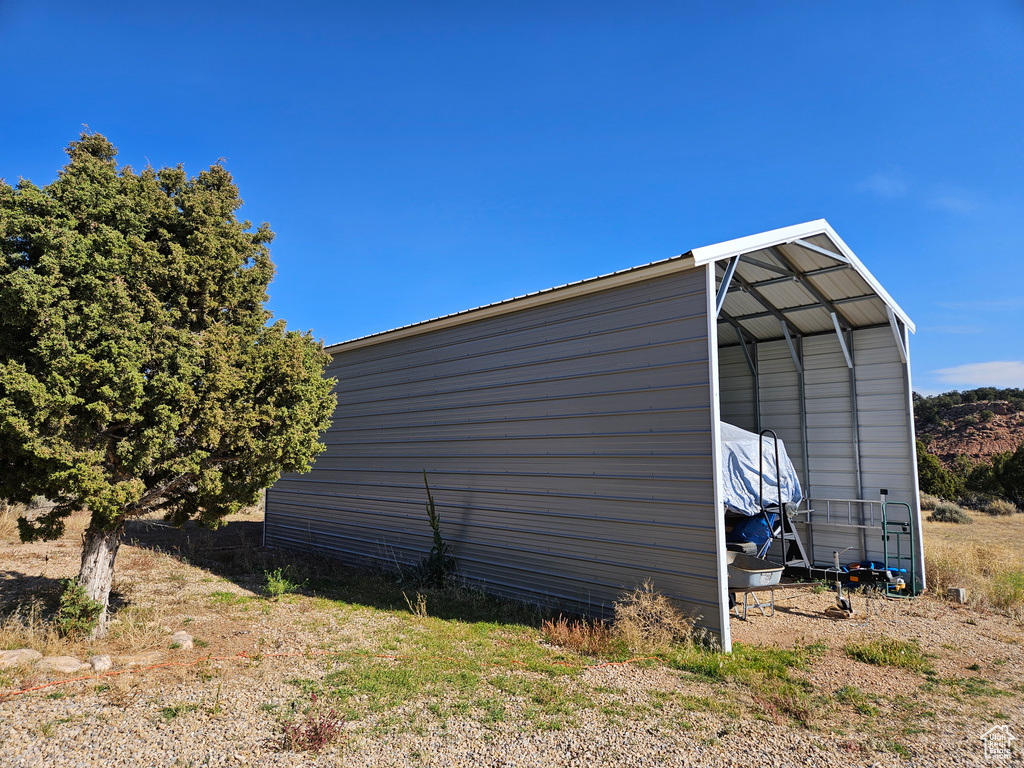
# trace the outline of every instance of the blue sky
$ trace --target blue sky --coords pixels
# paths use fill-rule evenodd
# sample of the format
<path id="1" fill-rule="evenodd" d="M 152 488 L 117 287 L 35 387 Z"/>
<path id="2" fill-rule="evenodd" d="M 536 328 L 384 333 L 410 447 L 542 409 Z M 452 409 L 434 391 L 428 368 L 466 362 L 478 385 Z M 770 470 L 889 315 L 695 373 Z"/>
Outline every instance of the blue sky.
<path id="1" fill-rule="evenodd" d="M 268 222 L 277 234 L 271 309 L 291 325 L 334 342 L 662 258 L 705 244 L 825 217 L 918 324 L 912 347 L 915 388 L 926 393 L 983 385 L 1024 387 L 1024 2 L 702 3 L 325 3 L 82 3 L 0 0 L 0 177 L 48 183 L 65 160 L 63 149 L 86 125 L 110 138 L 132 166 L 182 164 L 193 173 L 223 158 L 242 189 L 247 219 Z"/>

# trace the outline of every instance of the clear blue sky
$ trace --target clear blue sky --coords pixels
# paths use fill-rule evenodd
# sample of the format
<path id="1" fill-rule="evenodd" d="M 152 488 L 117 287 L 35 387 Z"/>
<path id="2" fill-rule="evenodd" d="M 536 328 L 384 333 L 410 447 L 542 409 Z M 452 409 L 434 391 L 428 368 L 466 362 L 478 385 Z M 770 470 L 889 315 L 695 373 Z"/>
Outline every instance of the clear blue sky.
<path id="1" fill-rule="evenodd" d="M 290 324 L 334 342 L 677 254 L 691 248 L 820 217 L 828 220 L 919 325 L 912 346 L 915 388 L 926 393 L 986 384 L 1024 387 L 1024 2 L 968 2 L 498 3 L 64 2 L 0 0 L 0 177 L 48 183 L 65 160 L 63 149 L 87 123 L 121 148 L 120 160 L 136 167 L 183 163 L 192 174 L 223 157 L 241 187 L 247 219 L 269 222 L 277 234 L 271 309 Z"/>

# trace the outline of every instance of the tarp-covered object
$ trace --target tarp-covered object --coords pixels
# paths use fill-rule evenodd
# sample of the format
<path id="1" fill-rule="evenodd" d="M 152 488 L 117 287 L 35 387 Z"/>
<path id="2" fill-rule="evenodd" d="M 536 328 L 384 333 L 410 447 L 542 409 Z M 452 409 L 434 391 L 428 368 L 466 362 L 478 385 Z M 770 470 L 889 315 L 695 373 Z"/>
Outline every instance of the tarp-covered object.
<path id="1" fill-rule="evenodd" d="M 759 491 L 759 444 L 762 450 L 764 475 L 763 486 L 764 506 L 778 505 L 777 473 L 775 463 L 774 440 L 769 436 L 761 438 L 756 434 L 723 422 L 720 425 L 724 469 L 723 473 L 724 503 L 727 510 L 749 516 L 761 514 Z M 797 503 L 803 498 L 796 471 L 786 451 L 783 441 L 779 439 L 778 444 L 781 469 L 781 490 L 784 503 Z"/>

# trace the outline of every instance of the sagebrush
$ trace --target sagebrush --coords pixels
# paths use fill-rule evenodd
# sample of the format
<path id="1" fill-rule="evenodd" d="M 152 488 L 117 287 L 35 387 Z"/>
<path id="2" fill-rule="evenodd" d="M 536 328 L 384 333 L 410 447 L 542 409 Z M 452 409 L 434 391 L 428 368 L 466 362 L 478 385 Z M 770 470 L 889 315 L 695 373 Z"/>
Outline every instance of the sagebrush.
<path id="1" fill-rule="evenodd" d="M 942 502 L 936 506 L 934 510 L 928 517 L 928 521 L 962 524 L 967 524 L 974 523 L 972 519 L 962 508 L 955 504 L 947 502 Z"/>
<path id="2" fill-rule="evenodd" d="M 622 595 L 614 605 L 613 635 L 622 641 L 633 653 L 667 653 L 674 643 L 689 642 L 692 638 L 694 623 L 693 619 L 685 615 L 665 596 L 656 591 L 652 582 L 646 580 L 642 585 Z"/>

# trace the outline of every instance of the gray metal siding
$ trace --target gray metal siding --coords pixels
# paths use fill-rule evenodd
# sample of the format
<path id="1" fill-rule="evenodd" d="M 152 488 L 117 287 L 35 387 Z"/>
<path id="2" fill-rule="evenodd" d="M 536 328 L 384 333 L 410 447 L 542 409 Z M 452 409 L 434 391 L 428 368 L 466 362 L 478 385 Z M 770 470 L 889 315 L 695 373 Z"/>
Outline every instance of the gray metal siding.
<path id="1" fill-rule="evenodd" d="M 757 423 L 755 411 L 754 380 L 741 348 L 736 345 L 719 349 L 719 379 L 721 420 L 725 422 L 749 431 L 756 431 Z"/>
<path id="2" fill-rule="evenodd" d="M 799 395 L 799 377 L 786 341 L 760 342 L 757 346 L 757 365 L 760 401 L 760 417 L 762 430 L 771 428 L 785 444 L 786 449 L 801 479 L 805 476 L 802 443 L 800 402 Z"/>
<path id="3" fill-rule="evenodd" d="M 333 551 L 352 561 L 408 566 L 420 560 L 431 547 L 422 475 L 425 469 L 441 516 L 443 535 L 452 545 L 464 575 L 496 593 L 539 599 L 570 609 L 605 610 L 621 591 L 650 578 L 662 592 L 680 599 L 714 629 L 720 629 L 713 493 L 706 270 L 697 269 L 350 351 L 339 349 L 327 374 L 338 378 L 338 405 L 332 426 L 322 438 L 328 446 L 308 475 L 283 477 L 268 494 L 266 533 L 268 545 Z"/>

